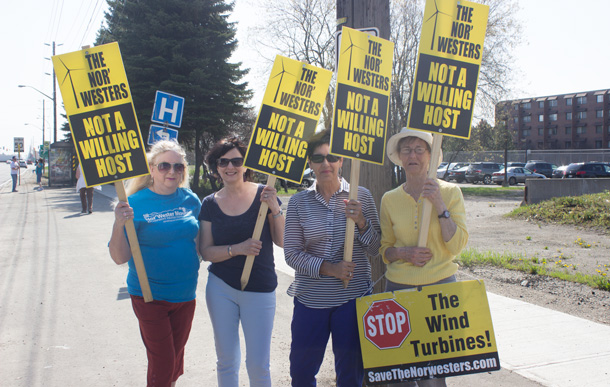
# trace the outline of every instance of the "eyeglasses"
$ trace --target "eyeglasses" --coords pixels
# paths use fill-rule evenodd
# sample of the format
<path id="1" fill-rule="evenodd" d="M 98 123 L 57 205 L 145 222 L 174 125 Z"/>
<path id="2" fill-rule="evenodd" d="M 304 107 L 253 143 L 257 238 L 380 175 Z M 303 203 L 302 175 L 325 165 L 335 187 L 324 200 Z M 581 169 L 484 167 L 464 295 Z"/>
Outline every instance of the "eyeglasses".
<path id="1" fill-rule="evenodd" d="M 227 167 L 230 163 L 235 167 L 240 167 L 243 165 L 244 159 L 243 157 L 237 157 L 235 158 L 230 158 L 232 159 L 224 158 L 220 158 L 217 163 L 217 166 L 222 167 Z"/>
<path id="2" fill-rule="evenodd" d="M 176 163 L 172 164 L 167 162 L 162 162 L 156 165 L 156 166 L 159 172 L 164 173 L 165 173 L 169 172 L 172 167 L 173 167 L 174 172 L 179 174 L 184 172 L 185 166 L 184 164 L 180 163 Z"/>
<path id="3" fill-rule="evenodd" d="M 329 163 L 333 163 L 338 162 L 340 158 L 336 156 L 329 154 L 325 155 L 319 154 L 314 154 L 308 159 L 313 163 L 321 163 L 326 159 Z"/>
<path id="4" fill-rule="evenodd" d="M 400 149 L 400 153 L 405 155 L 409 155 L 413 152 L 418 155 L 420 155 L 424 154 L 427 150 L 426 148 L 422 147 L 417 147 L 412 149 L 412 148 L 405 147 Z"/>

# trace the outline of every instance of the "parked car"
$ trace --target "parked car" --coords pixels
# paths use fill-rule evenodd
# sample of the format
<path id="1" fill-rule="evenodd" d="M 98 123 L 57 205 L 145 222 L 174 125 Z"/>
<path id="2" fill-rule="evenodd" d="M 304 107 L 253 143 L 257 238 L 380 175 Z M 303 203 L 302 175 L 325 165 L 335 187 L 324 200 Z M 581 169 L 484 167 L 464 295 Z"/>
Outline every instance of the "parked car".
<path id="1" fill-rule="evenodd" d="M 553 171 L 552 178 L 563 178 L 565 171 L 565 169 L 569 166 L 567 165 L 563 165 L 558 167 Z"/>
<path id="2" fill-rule="evenodd" d="M 469 165 L 469 163 L 457 162 L 453 162 L 455 163 L 451 163 L 448 165 L 446 164 L 442 167 L 439 166 L 438 170 L 437 168 L 437 178 L 440 179 L 447 181 L 449 180 L 449 174 L 451 170 L 461 168 L 465 166 Z"/>
<path id="3" fill-rule="evenodd" d="M 509 167 L 525 167 L 525 164 L 527 163 L 519 162 L 508 162 L 507 165 Z"/>
<path id="4" fill-rule="evenodd" d="M 608 164 L 600 162 L 585 162 L 583 163 L 574 163 L 569 165 L 565 170 L 563 178 L 610 178 L 610 167 Z"/>
<path id="5" fill-rule="evenodd" d="M 19 159 L 19 166 L 22 168 L 27 168 L 27 164 L 26 161 L 21 159 L 20 161 Z"/>
<path id="6" fill-rule="evenodd" d="M 493 173 L 498 171 L 504 167 L 500 163 L 487 162 L 479 162 L 471 164 L 466 172 L 465 177 L 467 182 L 475 184 L 480 181 L 487 185 L 492 184 L 492 177 Z"/>
<path id="7" fill-rule="evenodd" d="M 506 175 L 509 185 L 515 185 L 521 183 L 525 184 L 525 179 L 536 178 L 540 178 L 544 179 L 547 177 L 541 174 L 532 172 L 526 168 L 520 167 L 509 167 L 507 170 Z M 505 172 L 504 169 L 497 172 L 493 172 L 492 181 L 499 185 L 503 184 L 505 176 Z"/>
<path id="8" fill-rule="evenodd" d="M 557 167 L 556 165 L 546 162 L 538 160 L 530 160 L 524 167 L 528 169 L 533 172 L 543 174 L 548 178 L 552 177 L 553 172 Z"/>
<path id="9" fill-rule="evenodd" d="M 312 169 L 308 168 L 304 170 L 304 172 L 302 180 L 300 185 L 293 182 L 289 181 L 286 180 L 287 186 L 289 188 L 295 188 L 302 187 L 306 188 L 310 187 L 313 183 L 315 179 L 315 175 Z"/>
<path id="10" fill-rule="evenodd" d="M 449 176 L 448 181 L 456 181 L 457 183 L 461 183 L 465 181 L 465 174 L 469 167 L 469 165 L 466 165 L 466 166 L 456 169 L 451 170 Z"/>

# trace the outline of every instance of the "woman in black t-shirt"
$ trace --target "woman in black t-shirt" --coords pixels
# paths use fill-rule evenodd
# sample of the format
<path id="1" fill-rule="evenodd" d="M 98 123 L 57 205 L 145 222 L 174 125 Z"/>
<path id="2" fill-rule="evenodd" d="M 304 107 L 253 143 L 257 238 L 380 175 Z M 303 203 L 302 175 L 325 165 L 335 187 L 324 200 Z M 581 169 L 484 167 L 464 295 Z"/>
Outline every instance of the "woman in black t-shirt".
<path id="1" fill-rule="evenodd" d="M 205 158 L 209 168 L 223 181 L 223 189 L 204 198 L 199 218 L 201 226 L 200 252 L 204 260 L 211 262 L 206 290 L 206 300 L 214 331 L 217 357 L 218 386 L 237 386 L 240 362 L 239 325 L 241 321 L 246 343 L 246 364 L 251 386 L 272 386 L 269 370 L 270 356 L 270 345 L 275 309 L 275 289 L 277 285 L 273 253 L 273 242 L 283 248 L 284 219 L 275 188 L 260 185 L 247 181 L 250 173 L 243 165 L 246 148 L 238 139 L 229 139 L 217 143 Z M 251 239 L 262 202 L 267 202 L 269 209 L 259 241 Z M 241 291 L 240 281 L 247 254 L 255 256 L 250 279 L 245 289 Z"/>

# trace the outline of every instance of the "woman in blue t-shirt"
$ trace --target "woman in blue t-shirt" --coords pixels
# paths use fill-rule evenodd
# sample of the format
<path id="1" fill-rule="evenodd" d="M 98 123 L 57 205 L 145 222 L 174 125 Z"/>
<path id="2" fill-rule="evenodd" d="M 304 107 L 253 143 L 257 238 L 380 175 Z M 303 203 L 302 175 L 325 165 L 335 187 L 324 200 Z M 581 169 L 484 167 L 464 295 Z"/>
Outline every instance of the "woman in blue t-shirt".
<path id="1" fill-rule="evenodd" d="M 199 238 L 199 225 L 198 218 L 201 207 L 200 199 L 188 188 L 188 172 L 185 152 L 179 144 L 173 141 L 162 141 L 155 143 L 148 154 L 148 158 L 151 174 L 129 180 L 126 191 L 130 203 L 120 202 L 115 207 L 115 220 L 109 245 L 111 257 L 118 264 L 129 263 L 127 281 L 128 291 L 131 296 L 133 309 L 139 321 L 141 335 L 147 350 L 148 362 L 147 385 L 172 386 L 183 372 L 184 349 L 190 332 L 195 309 L 195 297 L 200 263 L 197 250 Z M 124 226 L 128 219 L 133 220 L 146 272 L 154 301 L 146 303 L 143 298 L 141 289 Z"/>
<path id="2" fill-rule="evenodd" d="M 273 243 L 283 247 L 284 219 L 275 188 L 259 185 L 248 181 L 251 172 L 243 166 L 246 148 L 238 139 L 227 139 L 216 144 L 207 155 L 206 162 L 212 172 L 222 180 L 223 188 L 203 199 L 200 216 L 201 226 L 200 252 L 204 260 L 211 262 L 206 290 L 206 300 L 214 331 L 217 356 L 217 374 L 219 386 L 237 386 L 240 363 L 239 325 L 241 321 L 246 343 L 246 364 L 251 386 L 272 386 L 269 369 L 271 336 L 275 311 L 275 289 L 277 285 L 273 253 Z M 253 241 L 252 237 L 261 202 L 266 202 L 269 208 L 260 239 Z M 255 257 L 249 281 L 245 289 L 241 291 L 241 277 L 247 254 Z"/>

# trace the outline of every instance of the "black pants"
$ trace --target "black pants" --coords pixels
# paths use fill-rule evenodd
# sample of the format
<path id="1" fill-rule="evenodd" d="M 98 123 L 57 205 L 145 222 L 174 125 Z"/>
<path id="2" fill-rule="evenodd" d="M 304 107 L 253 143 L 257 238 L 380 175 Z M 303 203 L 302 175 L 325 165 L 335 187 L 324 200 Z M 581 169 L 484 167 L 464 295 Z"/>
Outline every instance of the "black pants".
<path id="1" fill-rule="evenodd" d="M 92 207 L 93 193 L 94 187 L 89 187 L 91 188 L 82 188 L 79 190 L 82 207 L 82 212 L 88 212 L 86 211 L 92 212 Z"/>

